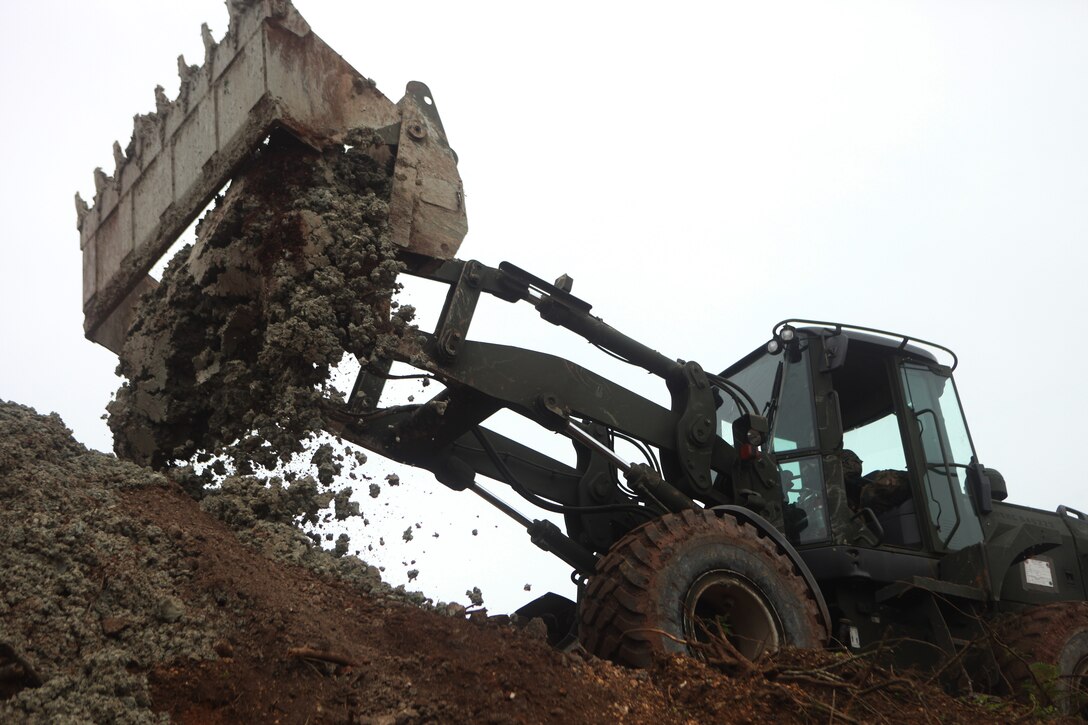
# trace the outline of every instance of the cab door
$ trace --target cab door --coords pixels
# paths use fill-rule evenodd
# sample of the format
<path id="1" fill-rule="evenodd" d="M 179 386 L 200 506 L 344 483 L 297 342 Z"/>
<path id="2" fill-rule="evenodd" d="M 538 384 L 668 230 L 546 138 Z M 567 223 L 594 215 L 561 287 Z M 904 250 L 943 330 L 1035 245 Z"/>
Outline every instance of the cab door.
<path id="1" fill-rule="evenodd" d="M 949 369 L 932 362 L 905 356 L 887 346 L 854 342 L 845 365 L 831 373 L 832 384 L 841 405 L 843 481 L 853 511 L 881 536 L 880 545 L 937 552 L 954 552 L 982 541 L 982 529 L 967 488 L 967 474 L 974 452 Z"/>
<path id="2" fill-rule="evenodd" d="M 967 486 L 967 473 L 975 455 L 955 386 L 947 368 L 907 360 L 899 363 L 899 373 L 904 403 L 905 431 L 915 452 L 914 465 L 920 485 L 919 492 L 936 551 L 954 552 L 983 541 L 983 535 L 980 520 Z"/>

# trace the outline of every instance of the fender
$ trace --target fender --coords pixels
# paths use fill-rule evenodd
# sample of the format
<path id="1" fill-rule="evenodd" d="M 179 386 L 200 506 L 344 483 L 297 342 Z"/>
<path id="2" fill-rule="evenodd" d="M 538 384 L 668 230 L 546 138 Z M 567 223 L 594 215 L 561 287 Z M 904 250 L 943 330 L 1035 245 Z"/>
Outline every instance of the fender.
<path id="1" fill-rule="evenodd" d="M 830 641 L 832 623 L 825 599 L 812 573 L 798 552 L 788 541 L 781 532 L 762 517 L 746 508 L 734 505 L 719 505 L 709 509 L 720 516 L 728 515 L 744 523 L 750 524 L 772 540 L 777 546 L 790 560 L 800 573 L 815 598 L 820 614 L 825 626 L 826 641 Z"/>

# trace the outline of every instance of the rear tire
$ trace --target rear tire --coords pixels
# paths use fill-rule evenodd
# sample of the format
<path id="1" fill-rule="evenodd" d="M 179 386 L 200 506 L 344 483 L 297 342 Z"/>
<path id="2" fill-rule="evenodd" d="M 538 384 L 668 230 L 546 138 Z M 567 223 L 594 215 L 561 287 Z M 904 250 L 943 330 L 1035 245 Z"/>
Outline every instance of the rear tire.
<path id="1" fill-rule="evenodd" d="M 999 629 L 1002 645 L 997 654 L 1002 673 L 1014 696 L 1024 700 L 1034 699 L 1041 705 L 1053 704 L 1062 714 L 1079 716 L 1088 719 L 1088 602 L 1062 602 L 1031 608 L 1008 619 Z"/>
<path id="2" fill-rule="evenodd" d="M 785 553 L 752 525 L 706 510 L 687 510 L 677 514 L 669 514 L 637 528 L 621 539 L 601 561 L 582 596 L 579 611 L 579 632 L 583 645 L 593 653 L 627 666 L 648 667 L 657 655 L 672 653 L 698 653 L 687 643 L 705 638 L 705 631 L 697 625 L 698 620 L 724 622 L 733 647 L 751 661 L 784 647 L 819 648 L 824 644 L 825 633 L 813 593 Z"/>

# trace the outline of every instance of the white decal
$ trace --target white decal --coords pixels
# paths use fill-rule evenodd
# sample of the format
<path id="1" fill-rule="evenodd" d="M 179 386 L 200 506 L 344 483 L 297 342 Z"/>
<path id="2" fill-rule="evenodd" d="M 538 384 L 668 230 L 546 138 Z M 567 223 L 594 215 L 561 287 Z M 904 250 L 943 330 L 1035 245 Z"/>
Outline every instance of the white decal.
<path id="1" fill-rule="evenodd" d="M 1051 563 L 1045 560 L 1029 558 L 1023 561 L 1025 580 L 1027 584 L 1051 588 L 1055 587 Z"/>

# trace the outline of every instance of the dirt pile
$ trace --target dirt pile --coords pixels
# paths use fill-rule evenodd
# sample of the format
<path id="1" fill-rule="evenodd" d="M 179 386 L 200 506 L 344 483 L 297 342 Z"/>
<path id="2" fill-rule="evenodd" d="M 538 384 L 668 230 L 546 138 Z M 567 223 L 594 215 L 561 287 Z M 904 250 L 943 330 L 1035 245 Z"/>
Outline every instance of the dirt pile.
<path id="1" fill-rule="evenodd" d="M 126 490 L 166 485 L 166 479 L 138 467 L 86 450 L 72 439 L 60 418 L 35 416 L 30 410 L 6 403 L 0 407 L 0 545 L 4 588 L 0 600 L 0 640 L 22 663 L 22 683 L 40 683 L 39 687 L 23 689 L 0 707 L 0 721 L 36 721 L 155 722 L 143 675 L 155 662 L 185 657 L 208 658 L 220 633 L 192 609 L 183 593 L 190 572 L 170 530 L 137 522 L 123 504 Z"/>
<path id="2" fill-rule="evenodd" d="M 1025 714 L 1000 702 L 972 704 L 946 696 L 933 685 L 881 671 L 863 659 L 820 653 L 787 654 L 757 667 L 732 668 L 732 677 L 686 657 L 664 660 L 648 671 L 630 671 L 601 661 L 550 649 L 532 626 L 522 630 L 491 620 L 442 615 L 414 606 L 382 584 L 364 563 L 323 552 L 289 523 L 315 502 L 306 485 L 267 488 L 254 481 L 233 478 L 223 492 L 195 501 L 178 481 L 86 449 L 74 442 L 61 421 L 11 403 L 0 403 L 0 573 L 0 722 L 221 723 L 509 723 L 849 722 L 994 722 Z"/>
<path id="3" fill-rule="evenodd" d="M 227 478 L 218 489 L 200 492 L 200 504 L 184 494 L 185 471 L 173 480 L 151 471 L 81 447 L 57 416 L 43 417 L 16 404 L 0 403 L 0 547 L 4 587 L 0 601 L 0 697 L 19 695 L 0 708 L 0 722 L 8 716 L 43 721 L 156 722 L 149 707 L 146 674 L 158 662 L 215 657 L 231 629 L 223 620 L 222 605 L 233 594 L 224 591 L 221 582 L 208 591 L 193 592 L 194 571 L 200 568 L 200 546 L 168 515 L 151 516 L 148 512 L 173 496 L 184 504 L 187 517 L 208 511 L 269 559 L 293 564 L 341 581 L 353 589 L 386 600 L 425 604 L 423 596 L 392 589 L 382 582 L 378 570 L 358 559 L 324 551 L 296 524 L 311 521 L 334 499 L 334 510 L 343 515 L 359 513 L 346 488 L 336 495 L 319 493 L 317 482 L 305 477 L 287 485 L 244 477 Z"/>

